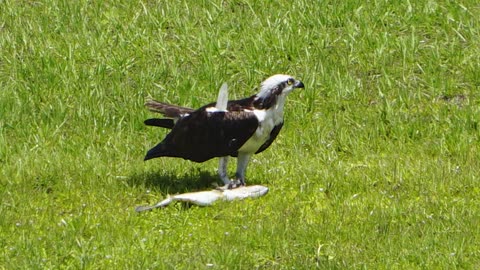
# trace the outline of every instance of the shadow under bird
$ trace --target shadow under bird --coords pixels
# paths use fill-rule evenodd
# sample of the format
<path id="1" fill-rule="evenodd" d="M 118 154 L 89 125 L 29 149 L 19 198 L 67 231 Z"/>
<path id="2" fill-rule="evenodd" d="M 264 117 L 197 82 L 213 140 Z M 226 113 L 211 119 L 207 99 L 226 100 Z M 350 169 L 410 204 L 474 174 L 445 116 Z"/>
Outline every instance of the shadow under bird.
<path id="1" fill-rule="evenodd" d="M 217 102 L 210 103 L 196 110 L 189 108 L 173 105 L 153 100 L 148 101 L 145 105 L 152 111 L 161 113 L 165 118 L 154 118 L 145 120 L 146 125 L 166 128 L 171 130 L 161 142 L 146 153 L 145 160 L 161 157 L 177 157 L 201 163 L 216 157 L 220 157 L 218 172 L 220 178 L 225 184 L 224 188 L 229 189 L 245 185 L 245 174 L 248 163 L 252 155 L 260 153 L 269 147 L 278 135 L 283 125 L 284 107 L 286 96 L 296 88 L 304 88 L 304 83 L 288 75 L 278 74 L 270 77 L 261 83 L 259 92 L 255 95 L 243 99 L 227 101 L 228 95 L 225 83 L 220 91 Z M 229 179 L 227 172 L 228 157 L 237 157 L 237 168 L 234 179 Z"/>

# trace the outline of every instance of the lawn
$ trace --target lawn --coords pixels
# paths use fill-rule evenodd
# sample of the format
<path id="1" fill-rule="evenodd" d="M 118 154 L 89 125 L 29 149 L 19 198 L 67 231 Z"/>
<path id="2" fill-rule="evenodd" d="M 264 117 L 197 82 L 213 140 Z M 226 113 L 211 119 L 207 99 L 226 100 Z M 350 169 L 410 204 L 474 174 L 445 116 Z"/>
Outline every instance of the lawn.
<path id="1" fill-rule="evenodd" d="M 480 129 L 480 4 L 476 1 L 270 1 L 58 1 L 5 1 L 0 3 L 0 269 L 359 269 L 480 269 Z M 247 183 L 267 185 L 271 191 L 260 199 L 221 203 L 208 207 L 185 207 L 180 204 L 139 214 L 134 207 L 158 202 L 168 194 L 210 189 L 216 179 L 217 160 L 199 164 L 178 159 L 166 158 L 143 162 L 144 152 L 164 138 L 166 131 L 144 126 L 143 120 L 155 115 L 142 106 L 148 97 L 189 107 L 198 107 L 215 100 L 219 86 L 227 81 L 232 100 L 254 94 L 262 80 L 275 73 L 287 73 L 303 81 L 306 88 L 289 94 L 285 109 L 285 126 L 270 149 L 254 157 L 247 171 Z"/>

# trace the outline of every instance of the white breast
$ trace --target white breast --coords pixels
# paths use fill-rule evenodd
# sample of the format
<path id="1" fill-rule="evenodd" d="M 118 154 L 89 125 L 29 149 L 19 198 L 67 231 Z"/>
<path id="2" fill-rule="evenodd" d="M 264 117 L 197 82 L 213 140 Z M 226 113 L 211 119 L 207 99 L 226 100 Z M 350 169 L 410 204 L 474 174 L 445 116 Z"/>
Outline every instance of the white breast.
<path id="1" fill-rule="evenodd" d="M 252 110 L 258 119 L 259 125 L 252 137 L 238 150 L 240 152 L 253 153 L 257 151 L 269 138 L 271 132 L 276 125 L 280 124 L 283 120 L 283 110 L 278 110 L 275 108 L 271 108 L 268 110 Z"/>

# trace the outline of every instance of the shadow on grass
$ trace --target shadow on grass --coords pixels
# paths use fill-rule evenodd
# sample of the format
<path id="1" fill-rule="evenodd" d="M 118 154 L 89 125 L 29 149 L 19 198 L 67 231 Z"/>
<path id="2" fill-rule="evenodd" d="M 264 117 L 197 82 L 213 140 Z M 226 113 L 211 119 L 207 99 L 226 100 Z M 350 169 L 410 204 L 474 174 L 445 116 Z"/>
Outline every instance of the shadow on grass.
<path id="1" fill-rule="evenodd" d="M 194 171 L 182 175 L 178 175 L 170 173 L 158 172 L 143 172 L 132 175 L 126 180 L 129 186 L 144 186 L 150 189 L 157 189 L 163 192 L 170 194 L 208 190 L 214 188 L 213 183 L 218 183 L 218 178 L 217 174 L 200 170 L 192 170 Z"/>

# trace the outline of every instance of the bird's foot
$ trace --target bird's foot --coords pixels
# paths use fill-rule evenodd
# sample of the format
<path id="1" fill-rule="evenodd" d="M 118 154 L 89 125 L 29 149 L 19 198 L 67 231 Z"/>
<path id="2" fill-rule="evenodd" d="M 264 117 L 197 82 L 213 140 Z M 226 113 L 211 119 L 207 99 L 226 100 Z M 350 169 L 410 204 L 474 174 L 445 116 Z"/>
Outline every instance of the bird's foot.
<path id="1" fill-rule="evenodd" d="M 236 179 L 238 180 L 233 180 L 223 186 L 217 187 L 217 190 L 223 190 L 234 189 L 240 187 L 245 186 L 245 181 L 241 179 Z"/>

